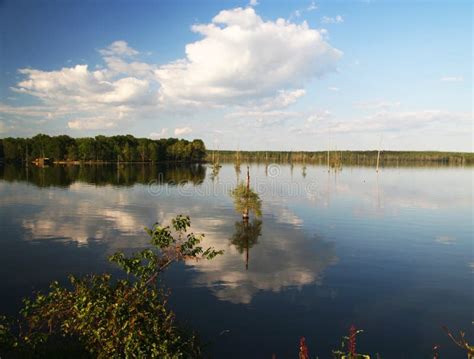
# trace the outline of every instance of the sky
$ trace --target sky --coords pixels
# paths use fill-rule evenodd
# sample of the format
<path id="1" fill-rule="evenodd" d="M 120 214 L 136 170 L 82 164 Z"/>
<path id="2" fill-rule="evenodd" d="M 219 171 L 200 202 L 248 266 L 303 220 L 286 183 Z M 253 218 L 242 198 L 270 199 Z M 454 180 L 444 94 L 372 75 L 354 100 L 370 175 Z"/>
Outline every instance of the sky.
<path id="1" fill-rule="evenodd" d="M 147 0 L 140 1 L 0 0 L 0 137 L 65 134 L 76 137 L 123 134 L 152 138 L 173 137 L 204 140 L 208 148 L 251 150 L 300 150 L 353 149 L 473 151 L 473 7 L 471 1 L 401 1 L 362 0 L 344 1 L 280 0 L 212 1 L 190 0 L 169 1 Z"/>

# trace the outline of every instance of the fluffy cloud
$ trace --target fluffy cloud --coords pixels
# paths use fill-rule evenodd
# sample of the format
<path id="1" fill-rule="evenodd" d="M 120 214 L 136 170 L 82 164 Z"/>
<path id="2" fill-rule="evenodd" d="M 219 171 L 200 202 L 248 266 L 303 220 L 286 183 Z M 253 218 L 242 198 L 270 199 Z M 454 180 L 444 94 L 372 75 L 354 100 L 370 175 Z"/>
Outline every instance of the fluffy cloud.
<path id="1" fill-rule="evenodd" d="M 60 70 L 50 72 L 31 69 L 20 69 L 19 72 L 27 77 L 27 79 L 18 83 L 14 90 L 16 92 L 29 94 L 39 98 L 49 103 L 73 103 L 85 105 L 98 104 L 117 104 L 132 103 L 142 99 L 147 92 L 149 84 L 148 81 L 131 77 L 120 78 L 114 81 L 107 80 L 107 70 L 89 71 L 88 65 L 77 65 L 71 68 L 64 68 Z"/>
<path id="2" fill-rule="evenodd" d="M 161 101 L 194 104 L 238 104 L 248 100 L 276 95 L 282 90 L 300 88 L 310 79 L 335 70 L 336 64 L 342 53 L 328 44 L 321 33 L 317 30 L 309 28 L 308 23 L 295 24 L 282 19 L 274 21 L 265 21 L 255 13 L 254 9 L 249 7 L 222 11 L 208 24 L 193 25 L 192 30 L 204 38 L 186 46 L 186 58 L 161 67 L 155 71 L 157 78 L 161 85 L 160 94 Z"/>
<path id="3" fill-rule="evenodd" d="M 174 134 L 177 136 L 186 135 L 191 133 L 192 131 L 193 130 L 189 127 L 184 127 L 180 128 L 176 128 L 174 131 Z"/>
<path id="4" fill-rule="evenodd" d="M 310 28 L 306 22 L 298 24 L 280 18 L 274 21 L 262 19 L 252 7 L 220 11 L 208 24 L 196 24 L 190 29 L 202 38 L 185 46 L 185 57 L 162 65 L 139 61 L 140 53 L 124 41 L 116 41 L 100 51 L 105 66 L 92 69 L 85 63 L 50 71 L 28 68 L 18 70 L 24 78 L 11 89 L 17 93 L 30 95 L 40 100 L 43 104 L 33 107 L 13 107 L 0 104 L 0 113 L 21 112 L 27 116 L 47 118 L 63 118 L 70 129 L 102 129 L 118 126 L 121 120 L 144 117 L 162 111 L 189 111 L 195 107 L 208 110 L 230 106 L 239 111 L 278 111 L 294 103 L 305 94 L 304 86 L 308 81 L 334 71 L 342 53 L 327 43 L 324 31 Z"/>
<path id="5" fill-rule="evenodd" d="M 43 104 L 35 106 L 11 106 L 0 104 L 0 113 L 6 113 L 18 118 L 27 116 L 32 118 L 55 119 L 61 118 L 66 120 L 67 128 L 75 130 L 100 130 L 114 128 L 123 120 L 132 120 L 148 108 L 157 106 L 156 90 L 152 91 L 153 81 L 149 79 L 153 74 L 152 70 L 153 66 L 136 61 L 128 61 L 130 57 L 138 55 L 138 51 L 131 48 L 123 41 L 117 41 L 105 49 L 99 51 L 103 56 L 107 67 L 92 70 L 85 64 L 68 67 L 53 71 L 44 71 L 27 68 L 18 71 L 26 78 L 18 83 L 12 90 L 16 92 L 33 96 L 41 100 Z"/>
<path id="6" fill-rule="evenodd" d="M 338 15 L 334 17 L 323 16 L 321 19 L 321 23 L 326 24 L 335 24 L 344 22 L 344 18 L 340 15 Z"/>
<path id="7" fill-rule="evenodd" d="M 115 41 L 106 48 L 104 49 L 99 50 L 100 53 L 105 56 L 134 56 L 139 54 L 139 52 L 133 48 L 129 47 L 128 43 L 124 41 Z"/>

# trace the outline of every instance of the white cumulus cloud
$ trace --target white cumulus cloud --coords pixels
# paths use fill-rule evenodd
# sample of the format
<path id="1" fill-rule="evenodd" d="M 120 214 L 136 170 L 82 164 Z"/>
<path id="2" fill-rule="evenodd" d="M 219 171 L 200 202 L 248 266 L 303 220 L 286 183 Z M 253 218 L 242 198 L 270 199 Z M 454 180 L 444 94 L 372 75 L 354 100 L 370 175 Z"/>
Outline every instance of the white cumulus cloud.
<path id="1" fill-rule="evenodd" d="M 69 128 L 79 130 L 99 129 L 124 126 L 123 122 L 144 118 L 152 118 L 163 111 L 190 111 L 194 109 L 211 110 L 230 106 L 231 110 L 264 111 L 279 111 L 295 102 L 305 94 L 305 85 L 313 79 L 334 71 L 342 53 L 326 41 L 325 31 L 311 28 L 306 21 L 298 24 L 281 18 L 274 20 L 263 20 L 252 7 L 221 10 L 210 22 L 192 26 L 191 30 L 201 38 L 185 45 L 185 57 L 163 64 L 150 63 L 140 60 L 141 53 L 123 40 L 116 41 L 99 51 L 105 65 L 92 68 L 84 63 L 48 71 L 31 68 L 18 69 L 22 79 L 11 89 L 17 93 L 30 95 L 40 100 L 40 104 L 33 106 L 12 106 L 0 104 L 0 113 L 15 115 L 23 114 L 30 117 L 53 120 L 62 119 Z M 252 0 L 253 7 L 258 2 Z"/>
<path id="2" fill-rule="evenodd" d="M 214 17 L 211 23 L 195 25 L 191 29 L 204 37 L 186 46 L 186 57 L 161 67 L 155 71 L 157 78 L 161 85 L 160 94 L 161 101 L 194 104 L 209 104 L 238 103 L 252 99 L 277 95 L 279 91 L 301 87 L 310 79 L 335 70 L 337 61 L 341 57 L 342 52 L 330 46 L 318 30 L 310 28 L 306 22 L 295 24 L 280 18 L 275 21 L 265 21 L 257 15 L 254 9 L 249 7 L 222 11 Z"/>

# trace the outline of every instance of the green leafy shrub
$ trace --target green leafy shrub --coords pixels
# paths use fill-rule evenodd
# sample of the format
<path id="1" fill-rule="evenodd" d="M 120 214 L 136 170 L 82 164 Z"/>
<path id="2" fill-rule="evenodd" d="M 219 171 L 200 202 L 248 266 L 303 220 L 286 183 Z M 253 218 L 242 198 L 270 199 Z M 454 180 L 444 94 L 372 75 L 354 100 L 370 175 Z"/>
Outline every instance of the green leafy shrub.
<path id="1" fill-rule="evenodd" d="M 261 217 L 261 207 L 262 203 L 260 198 L 258 194 L 252 190 L 249 186 L 242 182 L 237 185 L 231 192 L 231 196 L 233 197 L 234 201 L 234 206 L 236 211 L 245 215 L 243 216 L 248 216 L 250 212 L 253 212 L 256 217 Z"/>
<path id="2" fill-rule="evenodd" d="M 157 223 L 151 228 L 145 229 L 150 237 L 152 246 L 128 257 L 120 251 L 108 258 L 128 274 L 127 279 L 115 279 L 109 274 L 92 275 L 81 278 L 69 277 L 70 284 L 68 288 L 60 286 L 58 282 L 53 282 L 48 293 L 44 294 L 40 293 L 32 300 L 24 300 L 24 306 L 21 311 L 22 319 L 12 326 L 4 317 L 0 318 L 0 345 L 3 349 L 0 353 L 13 356 L 42 356 L 51 357 L 48 353 L 54 352 L 56 357 L 63 350 L 75 356 L 105 358 L 137 357 L 144 358 L 199 358 L 202 353 L 197 339 L 194 335 L 182 330 L 176 325 L 174 313 L 167 308 L 167 295 L 164 289 L 157 285 L 158 277 L 171 263 L 187 259 L 211 259 L 222 252 L 209 248 L 205 249 L 199 245 L 205 236 L 187 232 L 190 225 L 190 218 L 180 215 L 172 220 L 172 226 L 161 226 Z M 13 335 L 11 327 L 18 326 L 17 335 Z"/>

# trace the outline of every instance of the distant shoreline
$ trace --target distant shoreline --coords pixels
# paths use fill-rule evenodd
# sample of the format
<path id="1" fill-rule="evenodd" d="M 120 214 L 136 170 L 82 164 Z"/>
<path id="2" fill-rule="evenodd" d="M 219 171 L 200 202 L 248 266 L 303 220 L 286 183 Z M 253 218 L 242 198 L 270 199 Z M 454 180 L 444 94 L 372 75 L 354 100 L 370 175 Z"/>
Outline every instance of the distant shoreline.
<path id="1" fill-rule="evenodd" d="M 389 163 L 440 163 L 445 164 L 468 165 L 474 164 L 474 152 L 454 152 L 432 151 L 380 151 L 380 157 L 378 150 L 364 151 L 337 150 L 335 151 L 243 151 L 221 150 L 207 150 L 206 160 L 211 161 L 234 161 L 279 162 L 312 163 L 337 165 L 346 164 L 376 164 L 378 156 L 381 165 Z"/>

